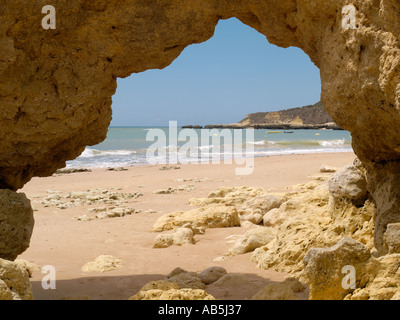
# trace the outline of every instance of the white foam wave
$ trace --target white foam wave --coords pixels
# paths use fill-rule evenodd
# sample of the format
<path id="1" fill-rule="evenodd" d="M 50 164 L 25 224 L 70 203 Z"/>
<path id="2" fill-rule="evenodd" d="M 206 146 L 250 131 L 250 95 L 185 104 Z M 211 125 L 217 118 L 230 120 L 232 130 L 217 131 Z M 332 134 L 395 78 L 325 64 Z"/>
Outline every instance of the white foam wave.
<path id="1" fill-rule="evenodd" d="M 82 158 L 88 158 L 102 156 L 117 156 L 132 155 L 138 153 L 134 150 L 101 150 L 86 148 L 82 154 L 79 156 Z"/>
<path id="2" fill-rule="evenodd" d="M 339 140 L 333 140 L 325 141 L 327 140 L 321 141 L 319 141 L 319 144 L 324 147 L 331 147 L 342 146 L 346 144 L 346 140 L 345 139 L 341 139 Z"/>

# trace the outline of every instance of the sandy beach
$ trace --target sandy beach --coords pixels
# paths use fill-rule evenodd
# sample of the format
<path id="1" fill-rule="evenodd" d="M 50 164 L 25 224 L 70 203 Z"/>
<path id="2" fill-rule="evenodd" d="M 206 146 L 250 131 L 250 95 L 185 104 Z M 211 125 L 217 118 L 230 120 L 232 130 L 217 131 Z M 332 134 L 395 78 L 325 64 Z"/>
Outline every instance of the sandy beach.
<path id="1" fill-rule="evenodd" d="M 326 154 L 291 155 L 256 158 L 253 175 L 245 176 L 235 176 L 235 165 L 188 164 L 162 171 L 162 165 L 130 167 L 123 171 L 108 171 L 104 169 L 96 169 L 89 172 L 58 174 L 45 178 L 35 178 L 21 190 L 31 200 L 34 210 L 35 226 L 29 249 L 19 257 L 40 266 L 50 265 L 55 267 L 57 279 L 55 290 L 43 290 L 41 284 L 43 276 L 39 269 L 33 272 L 31 280 L 35 299 L 61 299 L 71 297 L 77 298 L 126 300 L 138 292 L 143 285 L 152 280 L 163 280 L 176 266 L 196 273 L 212 266 L 222 266 L 230 273 L 238 273 L 246 276 L 240 284 L 219 287 L 210 285 L 205 290 L 217 299 L 249 299 L 268 283 L 283 281 L 288 275 L 270 270 L 259 270 L 250 260 L 250 253 L 220 259 L 232 246 L 232 241 L 245 232 L 248 227 L 206 229 L 205 233 L 195 236 L 196 244 L 156 249 L 151 247 L 157 234 L 150 231 L 159 216 L 179 210 L 184 211 L 193 209 L 189 204 L 190 198 L 202 198 L 221 187 L 233 187 L 248 186 L 264 188 L 268 192 L 284 192 L 288 186 L 311 181 L 323 165 L 340 168 L 354 160 L 354 153 L 331 153 Z M 96 189 L 113 191 L 121 193 L 139 195 L 125 200 L 124 206 L 134 209 L 134 213 L 122 217 L 84 221 L 75 218 L 85 216 L 92 217 L 94 208 L 112 206 L 109 204 L 97 204 L 95 198 L 91 204 L 65 207 L 48 204 L 43 200 L 55 194 L 65 198 L 68 193 L 91 191 L 96 194 Z M 111 255 L 122 260 L 123 267 L 109 272 L 82 272 L 82 266 L 101 255 Z M 187 187 L 170 194 L 155 194 L 157 190 L 183 186 Z"/>

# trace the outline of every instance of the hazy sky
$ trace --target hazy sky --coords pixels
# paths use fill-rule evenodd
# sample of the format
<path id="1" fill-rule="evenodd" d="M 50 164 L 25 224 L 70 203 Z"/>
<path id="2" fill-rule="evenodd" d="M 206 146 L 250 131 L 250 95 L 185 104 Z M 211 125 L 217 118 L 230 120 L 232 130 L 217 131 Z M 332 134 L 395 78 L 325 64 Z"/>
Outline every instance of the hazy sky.
<path id="1" fill-rule="evenodd" d="M 167 126 L 169 121 L 178 121 L 178 125 L 197 124 L 201 125 L 234 123 L 240 121 L 249 113 L 265 111 L 273 111 L 317 103 L 320 98 L 321 88 L 319 71 L 304 52 L 296 48 L 281 49 L 268 43 L 266 37 L 235 19 L 219 22 L 214 37 L 204 43 L 189 46 L 170 66 L 162 70 L 151 70 L 123 79 L 119 79 L 117 92 L 113 98 L 113 117 L 112 126 Z"/>

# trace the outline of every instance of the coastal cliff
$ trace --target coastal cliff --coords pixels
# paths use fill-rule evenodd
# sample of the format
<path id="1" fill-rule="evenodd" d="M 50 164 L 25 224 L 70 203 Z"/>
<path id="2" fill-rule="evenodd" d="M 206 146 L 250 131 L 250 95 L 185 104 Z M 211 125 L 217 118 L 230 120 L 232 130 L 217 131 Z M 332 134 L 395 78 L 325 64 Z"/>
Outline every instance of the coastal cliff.
<path id="1" fill-rule="evenodd" d="M 220 128 L 243 129 L 243 128 L 266 129 L 325 129 L 342 130 L 334 121 L 324 108 L 321 102 L 315 104 L 302 107 L 286 109 L 280 111 L 252 113 L 247 115 L 244 119 L 237 123 L 231 124 L 208 125 L 204 127 L 205 129 Z M 203 128 L 200 126 L 184 126 L 184 128 L 192 128 L 196 129 Z"/>
<path id="2" fill-rule="evenodd" d="M 315 104 L 297 108 L 293 108 L 274 112 L 262 112 L 249 114 L 237 124 L 248 126 L 267 125 L 288 125 L 292 127 L 313 126 L 329 125 L 334 126 L 334 121 L 330 115 L 325 110 L 321 102 Z"/>

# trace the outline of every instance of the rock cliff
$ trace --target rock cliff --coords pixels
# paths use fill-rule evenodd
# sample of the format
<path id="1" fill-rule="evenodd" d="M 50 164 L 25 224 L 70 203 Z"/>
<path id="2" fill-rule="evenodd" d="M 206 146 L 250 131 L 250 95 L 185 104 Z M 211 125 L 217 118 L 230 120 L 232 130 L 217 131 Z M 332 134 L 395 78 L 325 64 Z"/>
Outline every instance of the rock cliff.
<path id="1" fill-rule="evenodd" d="M 335 124 L 331 116 L 325 110 L 321 102 L 315 104 L 301 107 L 269 112 L 261 112 L 248 114 L 244 119 L 237 123 L 229 124 L 209 125 L 205 126 L 205 129 L 216 128 L 221 128 L 242 129 L 246 128 L 263 129 L 331 129 L 340 130 L 341 128 Z M 202 126 L 194 125 L 187 125 L 182 128 L 202 129 Z"/>
<path id="2" fill-rule="evenodd" d="M 315 103 L 317 104 L 297 108 L 293 108 L 279 111 L 269 112 L 265 112 L 253 113 L 248 115 L 242 120 L 238 124 L 245 126 L 264 125 L 272 124 L 274 125 L 285 124 L 289 124 L 294 126 L 311 125 L 318 125 L 330 123 L 334 122 L 332 118 L 325 110 L 321 102 Z"/>

